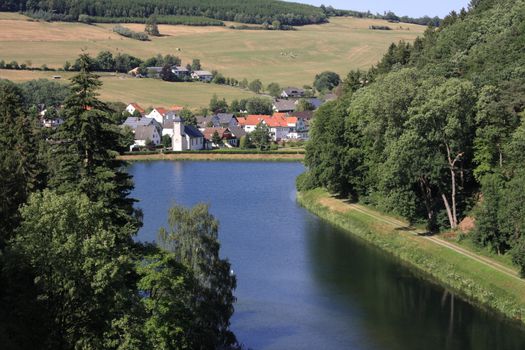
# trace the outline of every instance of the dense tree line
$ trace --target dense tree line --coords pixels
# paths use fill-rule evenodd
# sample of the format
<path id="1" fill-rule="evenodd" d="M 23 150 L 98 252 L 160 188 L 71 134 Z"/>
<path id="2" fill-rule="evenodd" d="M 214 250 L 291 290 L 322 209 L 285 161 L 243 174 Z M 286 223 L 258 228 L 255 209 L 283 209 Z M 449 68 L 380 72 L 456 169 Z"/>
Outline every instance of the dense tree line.
<path id="1" fill-rule="evenodd" d="M 10 0 L 0 4 L 0 11 L 20 11 L 53 13 L 76 20 L 82 15 L 109 17 L 140 17 L 145 18 L 157 11 L 160 16 L 174 15 L 189 16 L 201 16 L 220 20 L 261 24 L 265 22 L 272 23 L 275 19 L 286 25 L 300 25 L 326 22 L 326 15 L 318 8 L 313 6 L 274 0 L 259 1 L 255 0 L 201 0 L 197 1 L 189 0 L 101 0 L 97 1 L 87 0 L 64 0 L 60 1 L 50 0 L 37 1 L 29 0 Z"/>
<path id="2" fill-rule="evenodd" d="M 177 25 L 200 26 L 225 26 L 224 22 L 214 19 L 204 17 L 190 16 L 157 16 L 157 24 Z M 146 23 L 149 18 L 141 17 L 115 17 L 93 16 L 89 16 L 79 16 L 79 21 L 87 23 Z M 33 17 L 37 15 L 34 13 Z"/>
<path id="3" fill-rule="evenodd" d="M 525 136 L 523 119 L 525 106 L 525 58 L 521 53 L 525 51 L 525 0 L 511 1 L 479 0 L 471 3 L 469 10 L 447 16 L 439 28 L 429 27 L 423 37 L 410 44 L 403 42 L 392 45 L 379 63 L 367 72 L 351 71 L 339 88 L 340 100 L 322 106 L 316 114 L 307 148 L 306 163 L 310 170 L 297 181 L 301 189 L 323 186 L 337 194 L 374 205 L 384 210 L 404 216 L 414 222 L 426 222 L 429 230 L 455 229 L 465 216 L 474 215 L 477 223 L 475 231 L 469 235 L 476 243 L 502 254 L 510 251 L 515 262 L 525 271 L 525 198 L 524 194 Z"/>
<path id="4" fill-rule="evenodd" d="M 137 243 L 133 239 L 141 225 L 141 212 L 134 207 L 135 200 L 129 196 L 133 184 L 122 163 L 114 157 L 123 149 L 123 135 L 113 111 L 96 97 L 101 84 L 98 77 L 89 72 L 90 58 L 83 54 L 79 60 L 80 70 L 67 90 L 54 91 L 50 85 L 35 82 L 20 86 L 0 79 L 0 189 L 2 196 L 0 211 L 0 341 L 3 349 L 196 349 L 231 348 L 236 346 L 236 338 L 229 330 L 229 320 L 233 312 L 235 280 L 227 261 L 219 257 L 218 224 L 203 204 L 190 209 L 175 206 L 169 213 L 169 226 L 159 233 L 160 246 Z M 34 106 L 44 103 L 60 103 L 63 107 L 64 123 L 54 131 L 41 129 Z"/>

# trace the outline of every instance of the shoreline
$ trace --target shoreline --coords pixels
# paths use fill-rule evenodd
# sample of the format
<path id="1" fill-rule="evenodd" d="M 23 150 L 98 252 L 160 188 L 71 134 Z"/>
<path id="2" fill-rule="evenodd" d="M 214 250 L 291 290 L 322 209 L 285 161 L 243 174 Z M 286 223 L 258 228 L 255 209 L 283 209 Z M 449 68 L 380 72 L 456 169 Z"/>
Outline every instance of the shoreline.
<path id="1" fill-rule="evenodd" d="M 397 219 L 357 204 L 349 204 L 344 201 L 334 198 L 324 190 L 318 189 L 312 191 L 298 192 L 297 202 L 312 213 L 353 235 L 387 252 L 397 258 L 403 263 L 425 275 L 432 281 L 457 293 L 467 301 L 477 306 L 497 313 L 521 326 L 525 326 L 525 280 L 519 277 L 514 269 L 478 255 L 471 251 L 462 252 L 463 247 L 449 242 L 437 236 L 423 236 L 415 229 L 408 227 Z"/>
<path id="2" fill-rule="evenodd" d="M 262 161 L 285 162 L 302 162 L 304 159 L 304 154 L 280 154 L 262 153 L 258 154 L 242 153 L 244 154 L 234 153 L 230 154 L 226 153 L 170 153 L 166 154 L 149 154 L 127 155 L 121 155 L 117 157 L 117 159 L 131 162 L 136 161 L 147 161 L 168 160 L 189 161 L 187 160 L 202 161 Z"/>

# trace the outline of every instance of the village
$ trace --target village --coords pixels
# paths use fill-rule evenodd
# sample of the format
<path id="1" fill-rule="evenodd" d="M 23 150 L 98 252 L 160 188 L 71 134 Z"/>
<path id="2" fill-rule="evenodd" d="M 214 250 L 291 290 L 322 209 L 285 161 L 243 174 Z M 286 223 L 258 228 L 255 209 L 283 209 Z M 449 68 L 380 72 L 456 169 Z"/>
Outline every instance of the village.
<path id="1" fill-rule="evenodd" d="M 305 90 L 298 88 L 290 87 L 283 90 L 279 98 L 273 100 L 272 106 L 273 110 L 273 115 L 260 115 L 248 114 L 246 110 L 238 113 L 220 113 L 204 116 L 195 116 L 196 126 L 186 123 L 183 116 L 184 107 L 175 105 L 169 108 L 159 107 L 152 108 L 148 111 L 137 103 L 130 103 L 126 108 L 125 112 L 129 114 L 121 127 L 130 129 L 134 136 L 134 143 L 130 146 L 129 151 L 137 151 L 146 148 L 158 148 L 166 145 L 165 139 L 169 138 L 171 151 L 188 151 L 209 150 L 221 148 L 233 148 L 244 147 L 242 140 L 246 138 L 260 126 L 266 130 L 269 140 L 276 144 L 282 144 L 286 142 L 303 141 L 308 140 L 309 126 L 314 116 L 314 111 L 327 101 L 336 97 L 327 95 L 324 100 L 317 98 L 305 98 Z M 312 110 L 302 111 L 297 111 L 298 102 L 305 99 L 312 106 Z"/>

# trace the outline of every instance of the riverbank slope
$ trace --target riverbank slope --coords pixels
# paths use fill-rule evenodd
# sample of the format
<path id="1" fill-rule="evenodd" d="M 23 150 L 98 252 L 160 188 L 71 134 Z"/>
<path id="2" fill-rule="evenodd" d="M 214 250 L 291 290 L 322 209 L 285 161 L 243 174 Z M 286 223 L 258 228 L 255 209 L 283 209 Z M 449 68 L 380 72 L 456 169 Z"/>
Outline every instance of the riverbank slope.
<path id="1" fill-rule="evenodd" d="M 327 192 L 320 189 L 298 193 L 298 202 L 311 212 L 390 253 L 428 275 L 438 282 L 447 286 L 471 301 L 483 307 L 497 311 L 512 319 L 525 323 L 525 280 L 518 276 L 517 270 L 497 262 L 492 259 L 478 255 L 462 247 L 447 241 L 437 236 L 426 236 L 416 229 L 397 219 L 360 205 L 348 203 L 342 200 L 334 198 Z"/>
<path id="2" fill-rule="evenodd" d="M 124 155 L 118 156 L 118 159 L 128 161 L 143 161 L 166 160 L 189 160 L 212 161 L 293 161 L 304 161 L 304 153 L 289 153 L 291 154 L 283 153 L 202 153 L 194 152 L 192 153 L 171 153 L 165 154 L 161 153 L 149 154 Z"/>

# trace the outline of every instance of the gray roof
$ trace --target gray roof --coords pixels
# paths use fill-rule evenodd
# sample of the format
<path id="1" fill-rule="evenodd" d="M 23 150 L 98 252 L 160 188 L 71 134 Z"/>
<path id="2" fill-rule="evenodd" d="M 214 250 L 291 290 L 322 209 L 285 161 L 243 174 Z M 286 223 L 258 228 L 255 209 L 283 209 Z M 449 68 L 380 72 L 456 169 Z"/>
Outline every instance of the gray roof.
<path id="1" fill-rule="evenodd" d="M 318 98 L 311 98 L 307 99 L 310 104 L 314 106 L 315 109 L 319 108 L 324 102 Z"/>
<path id="2" fill-rule="evenodd" d="M 280 112 L 294 111 L 296 107 L 295 102 L 294 100 L 282 100 L 276 99 L 273 104 L 274 108 L 275 109 Z"/>
<path id="3" fill-rule="evenodd" d="M 128 126 L 134 130 L 138 128 L 140 126 L 144 126 L 153 125 L 156 123 L 155 119 L 151 118 L 141 117 L 143 118 L 133 117 L 128 117 L 121 126 Z"/>
<path id="4" fill-rule="evenodd" d="M 145 140 L 150 139 L 148 140 L 153 140 L 154 130 L 155 132 L 155 126 L 153 125 L 150 125 L 146 126 L 138 126 L 135 132 L 135 136 L 134 139 L 137 140 Z"/>
<path id="5" fill-rule="evenodd" d="M 169 129 L 173 128 L 173 125 L 174 121 L 181 121 L 181 117 L 174 111 L 169 111 L 164 115 L 162 127 L 165 128 Z"/>
<path id="6" fill-rule="evenodd" d="M 305 91 L 304 89 L 297 88 L 293 87 L 289 87 L 283 90 L 287 95 L 304 95 Z"/>
<path id="7" fill-rule="evenodd" d="M 197 138 L 204 137 L 204 135 L 195 127 L 189 125 L 185 125 L 184 128 L 184 133 L 192 138 Z"/>
<path id="8" fill-rule="evenodd" d="M 212 76 L 213 74 L 211 72 L 202 70 L 196 70 L 198 71 L 194 71 L 193 73 L 199 76 Z"/>
<path id="9" fill-rule="evenodd" d="M 173 66 L 172 69 L 173 72 L 189 72 L 189 70 L 184 67 L 178 66 Z"/>
<path id="10" fill-rule="evenodd" d="M 304 111 L 302 112 L 295 112 L 291 113 L 291 116 L 308 120 L 312 119 L 314 115 L 314 112 L 312 111 Z"/>
<path id="11" fill-rule="evenodd" d="M 218 120 L 221 125 L 225 124 L 229 124 L 231 121 L 231 120 L 235 118 L 236 119 L 235 115 L 230 113 L 219 113 L 215 116 L 219 119 Z"/>
<path id="12" fill-rule="evenodd" d="M 239 139 L 247 134 L 243 128 L 239 127 L 229 127 L 227 128 L 231 131 L 232 135 Z"/>
<path id="13" fill-rule="evenodd" d="M 202 116 L 198 116 L 196 117 L 197 123 L 197 125 L 202 128 L 204 128 L 208 127 L 208 123 L 212 122 L 214 125 L 215 127 L 215 123 L 214 121 L 216 120 L 215 116 L 205 116 L 207 117 Z"/>

